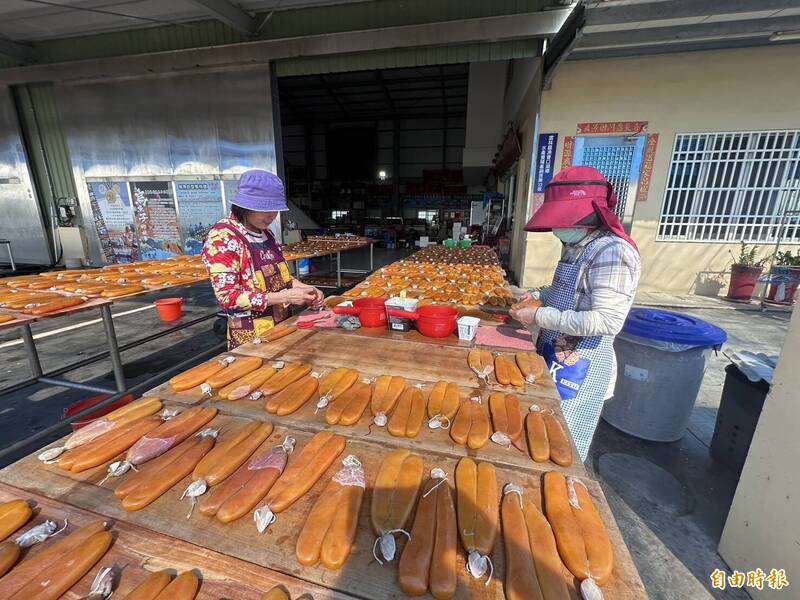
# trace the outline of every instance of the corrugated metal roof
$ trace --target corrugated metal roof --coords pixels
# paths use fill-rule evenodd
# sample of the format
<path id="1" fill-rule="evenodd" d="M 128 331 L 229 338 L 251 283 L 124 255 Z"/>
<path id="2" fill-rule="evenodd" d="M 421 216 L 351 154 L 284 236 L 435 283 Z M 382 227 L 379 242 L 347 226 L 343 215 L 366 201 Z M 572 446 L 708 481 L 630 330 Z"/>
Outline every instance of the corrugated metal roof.
<path id="1" fill-rule="evenodd" d="M 257 39 L 273 39 L 442 21 L 520 13 L 541 10 L 545 3 L 541 0 L 377 0 L 373 1 L 277 11 L 267 20 Z M 175 25 L 148 27 L 101 34 L 37 42 L 33 44 L 43 63 L 118 56 L 240 43 L 252 39 L 215 19 Z M 479 56 L 478 60 L 489 60 L 493 57 L 530 56 L 530 46 L 524 41 L 499 44 L 482 44 L 450 50 L 440 48 L 405 50 L 383 53 L 388 56 L 374 65 L 403 66 L 460 62 L 471 59 L 465 57 Z M 334 70 L 351 70 L 350 58 L 329 57 L 330 65 L 337 65 L 343 60 L 346 64 Z M 448 52 L 459 55 L 453 58 Z M 378 68 L 370 66 L 357 68 Z"/>
<path id="2" fill-rule="evenodd" d="M 209 20 L 196 22 L 183 26 L 160 26 L 56 40 L 35 43 L 34 46 L 40 57 L 39 61 L 44 63 L 119 56 L 157 52 L 182 50 L 191 48 L 238 43 L 246 41 L 246 37 L 219 21 Z"/>

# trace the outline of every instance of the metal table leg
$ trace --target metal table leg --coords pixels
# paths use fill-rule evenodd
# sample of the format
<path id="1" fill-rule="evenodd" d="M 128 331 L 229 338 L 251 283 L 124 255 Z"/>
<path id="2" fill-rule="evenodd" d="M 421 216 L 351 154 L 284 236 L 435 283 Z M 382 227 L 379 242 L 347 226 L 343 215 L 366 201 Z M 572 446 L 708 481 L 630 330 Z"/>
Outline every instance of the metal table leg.
<path id="1" fill-rule="evenodd" d="M 42 369 L 32 332 L 29 324 L 21 326 L 22 337 L 33 378 L 37 378 L 42 375 Z"/>
<path id="2" fill-rule="evenodd" d="M 337 251 L 336 255 L 337 275 L 337 287 L 340 288 L 342 287 L 342 281 L 341 276 L 342 278 L 341 263 L 341 252 Z"/>
<path id="3" fill-rule="evenodd" d="M 369 246 L 370 262 L 370 272 L 373 272 L 374 270 L 373 251 L 374 243 L 370 242 Z"/>
<path id="4" fill-rule="evenodd" d="M 112 367 L 117 388 L 121 392 L 126 389 L 126 384 L 124 372 L 118 346 L 110 305 L 102 305 L 100 309 L 109 349 L 109 356 L 112 363 Z"/>

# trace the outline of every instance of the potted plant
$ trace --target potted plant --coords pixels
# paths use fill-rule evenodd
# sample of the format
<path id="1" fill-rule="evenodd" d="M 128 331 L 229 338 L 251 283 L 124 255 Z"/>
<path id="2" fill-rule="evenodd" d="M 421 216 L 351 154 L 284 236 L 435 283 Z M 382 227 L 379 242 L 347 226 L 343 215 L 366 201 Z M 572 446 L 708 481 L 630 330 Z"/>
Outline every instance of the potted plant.
<path id="1" fill-rule="evenodd" d="M 738 257 L 731 254 L 734 262 L 731 268 L 731 274 L 727 298 L 731 300 L 749 302 L 763 270 L 763 266 L 769 257 L 757 258 L 758 249 L 756 245 L 748 245 L 742 241 Z"/>
<path id="2" fill-rule="evenodd" d="M 768 292 L 767 299 L 775 302 L 787 304 L 792 304 L 800 281 L 800 249 L 794 253 L 790 250 L 776 253 L 774 263 L 769 275 L 770 286 Z"/>

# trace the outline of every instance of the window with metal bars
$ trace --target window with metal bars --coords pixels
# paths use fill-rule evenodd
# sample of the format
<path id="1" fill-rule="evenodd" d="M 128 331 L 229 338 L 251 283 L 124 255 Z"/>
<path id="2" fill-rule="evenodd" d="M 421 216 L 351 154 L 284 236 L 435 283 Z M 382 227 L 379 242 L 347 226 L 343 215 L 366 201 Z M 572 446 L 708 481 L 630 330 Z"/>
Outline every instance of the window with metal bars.
<path id="1" fill-rule="evenodd" d="M 778 240 L 787 243 L 800 243 L 800 218 L 795 211 L 800 210 L 800 130 L 761 131 L 678 134 L 675 139 L 657 237 L 662 241 L 774 243 Z"/>
<path id="2" fill-rule="evenodd" d="M 632 143 L 627 145 L 615 145 L 588 147 L 584 151 L 583 164 L 594 167 L 600 171 L 612 185 L 618 200 L 615 210 L 618 217 L 623 218 L 625 211 L 630 182 L 631 170 L 634 160 L 636 148 Z"/>

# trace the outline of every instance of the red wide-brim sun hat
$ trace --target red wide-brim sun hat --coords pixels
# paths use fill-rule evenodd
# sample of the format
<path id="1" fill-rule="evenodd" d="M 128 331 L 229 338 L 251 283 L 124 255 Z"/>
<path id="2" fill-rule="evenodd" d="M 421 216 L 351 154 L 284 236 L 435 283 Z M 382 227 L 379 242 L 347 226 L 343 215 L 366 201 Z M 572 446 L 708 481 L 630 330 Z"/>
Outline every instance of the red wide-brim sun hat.
<path id="1" fill-rule="evenodd" d="M 630 243 L 638 252 L 638 248 L 633 239 L 626 233 L 622 224 L 614 211 L 617 199 L 612 186 L 600 172 L 592 167 L 574 166 L 560 171 L 545 188 L 544 201 L 525 226 L 523 230 L 531 232 L 545 232 L 560 228 L 589 227 L 597 227 L 598 223 L 614 235 Z"/>
<path id="2" fill-rule="evenodd" d="M 574 166 L 560 171 L 551 181 L 545 189 L 544 202 L 523 228 L 528 232 L 544 232 L 559 228 L 590 226 L 595 223 L 596 205 L 612 209 L 616 204 L 616 198 L 610 184 L 601 173 L 592 167 Z"/>

